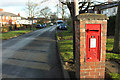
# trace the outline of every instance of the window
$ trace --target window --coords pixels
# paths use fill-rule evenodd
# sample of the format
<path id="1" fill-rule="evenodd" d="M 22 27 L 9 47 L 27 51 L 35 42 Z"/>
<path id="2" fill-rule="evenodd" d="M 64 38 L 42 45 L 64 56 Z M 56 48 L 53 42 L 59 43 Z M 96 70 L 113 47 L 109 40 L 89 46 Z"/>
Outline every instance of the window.
<path id="1" fill-rule="evenodd" d="M 13 21 L 13 16 L 12 19 Z"/>
<path id="2" fill-rule="evenodd" d="M 4 21 L 4 16 L 2 16 L 2 17 Z"/>
<path id="3" fill-rule="evenodd" d="M 5 22 L 2 23 L 5 24 Z"/>
<path id="4" fill-rule="evenodd" d="M 97 14 L 97 11 L 95 11 L 95 14 Z"/>
<path id="5" fill-rule="evenodd" d="M 8 16 L 6 16 L 6 19 L 8 19 Z"/>
<path id="6" fill-rule="evenodd" d="M 106 13 L 108 13 L 108 9 L 106 9 Z"/>

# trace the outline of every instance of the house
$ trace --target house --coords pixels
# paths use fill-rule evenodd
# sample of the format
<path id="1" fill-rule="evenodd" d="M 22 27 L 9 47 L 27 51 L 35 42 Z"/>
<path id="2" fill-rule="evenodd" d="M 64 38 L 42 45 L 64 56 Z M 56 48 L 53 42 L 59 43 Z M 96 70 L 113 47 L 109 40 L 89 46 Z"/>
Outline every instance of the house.
<path id="1" fill-rule="evenodd" d="M 29 20 L 25 18 L 21 18 L 21 20 L 16 20 L 16 24 L 22 24 L 31 25 L 32 24 L 32 20 Z"/>
<path id="2" fill-rule="evenodd" d="M 38 22 L 43 23 L 50 23 L 51 21 L 52 20 L 45 18 L 40 17 L 36 18 Z"/>
<path id="3" fill-rule="evenodd" d="M 118 6 L 118 2 L 108 2 L 108 4 L 99 5 L 95 5 L 94 11 L 93 12 L 97 14 L 104 14 L 109 17 L 112 16 L 116 15 L 117 13 Z"/>
<path id="4" fill-rule="evenodd" d="M 28 20 L 32 25 L 32 21 L 33 19 L 33 24 L 37 23 L 37 18 L 31 18 L 29 17 L 25 20 Z"/>
<path id="5" fill-rule="evenodd" d="M 0 9 L 0 25 L 2 28 L 2 25 L 9 24 L 16 24 L 17 19 L 18 20 L 21 20 L 20 14 L 17 15 L 12 13 L 3 11 L 3 9 Z"/>

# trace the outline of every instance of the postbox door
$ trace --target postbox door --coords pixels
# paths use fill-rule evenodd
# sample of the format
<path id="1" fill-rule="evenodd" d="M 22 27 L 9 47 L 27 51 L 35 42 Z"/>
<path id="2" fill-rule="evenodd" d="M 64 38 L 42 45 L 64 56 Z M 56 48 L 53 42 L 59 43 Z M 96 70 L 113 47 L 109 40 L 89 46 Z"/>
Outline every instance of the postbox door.
<path id="1" fill-rule="evenodd" d="M 86 61 L 90 62 L 93 61 L 99 61 L 100 59 L 100 45 L 101 47 L 100 43 L 101 45 L 100 38 L 101 38 L 100 31 L 100 25 L 97 25 L 96 27 L 96 23 L 95 25 L 93 24 L 89 25 L 87 25 L 86 28 Z M 96 28 L 97 26 L 99 28 Z M 95 27 L 96 29 L 93 28 Z"/>

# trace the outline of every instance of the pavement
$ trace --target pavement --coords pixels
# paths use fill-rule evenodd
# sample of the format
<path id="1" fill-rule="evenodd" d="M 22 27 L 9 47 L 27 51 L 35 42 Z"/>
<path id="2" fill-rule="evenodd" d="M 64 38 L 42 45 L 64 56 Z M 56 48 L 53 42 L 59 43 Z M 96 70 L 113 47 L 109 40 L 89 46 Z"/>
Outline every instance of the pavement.
<path id="1" fill-rule="evenodd" d="M 55 35 L 56 27 L 54 26 L 52 26 L 50 27 L 38 30 L 28 34 L 26 34 L 22 36 L 15 38 L 7 40 L 2 42 L 2 77 L 5 78 L 63 78 L 63 74 L 62 72 L 61 65 L 58 54 L 57 53 Z"/>

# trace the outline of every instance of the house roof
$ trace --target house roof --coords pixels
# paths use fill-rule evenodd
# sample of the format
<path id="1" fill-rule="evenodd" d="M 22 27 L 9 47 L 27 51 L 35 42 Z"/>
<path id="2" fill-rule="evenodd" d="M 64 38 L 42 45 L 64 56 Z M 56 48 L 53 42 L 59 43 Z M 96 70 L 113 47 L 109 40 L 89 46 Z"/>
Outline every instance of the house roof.
<path id="1" fill-rule="evenodd" d="M 17 17 L 21 17 L 17 15 L 9 12 L 0 11 L 0 16 L 6 16 Z"/>
<path id="2" fill-rule="evenodd" d="M 101 5 L 95 5 L 96 8 L 100 10 L 106 9 L 118 6 L 118 2 L 112 2 L 107 4 Z"/>

